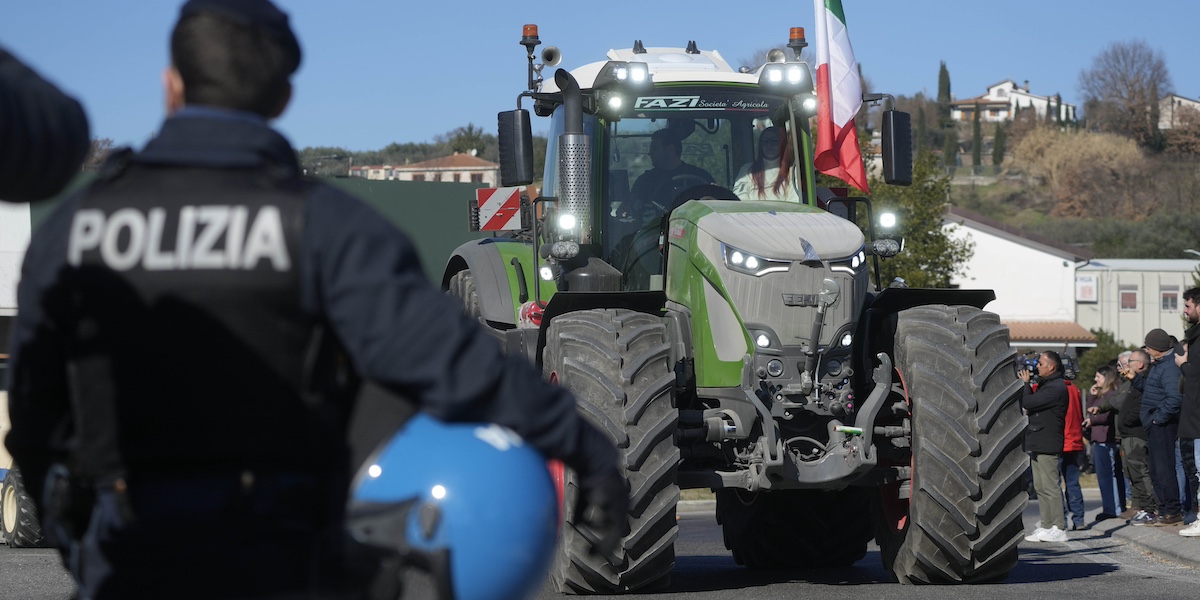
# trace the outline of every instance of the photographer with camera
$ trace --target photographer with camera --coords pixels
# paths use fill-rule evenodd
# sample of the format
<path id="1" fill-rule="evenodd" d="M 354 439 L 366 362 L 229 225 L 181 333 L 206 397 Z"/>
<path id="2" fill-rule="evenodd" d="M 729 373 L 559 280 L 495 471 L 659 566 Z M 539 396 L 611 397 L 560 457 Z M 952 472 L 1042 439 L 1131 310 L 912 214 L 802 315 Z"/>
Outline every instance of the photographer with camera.
<path id="1" fill-rule="evenodd" d="M 1059 461 L 1063 452 L 1069 396 L 1059 355 L 1052 351 L 1045 351 L 1038 357 L 1035 371 L 1031 371 L 1027 365 L 1019 364 L 1018 376 L 1024 383 L 1021 405 L 1028 415 L 1024 449 L 1031 454 L 1031 463 L 1041 519 L 1040 526 L 1024 538 L 1030 542 L 1067 542 L 1065 519 L 1061 490 L 1058 483 Z M 1034 372 L 1040 380 L 1035 391 L 1031 383 Z"/>

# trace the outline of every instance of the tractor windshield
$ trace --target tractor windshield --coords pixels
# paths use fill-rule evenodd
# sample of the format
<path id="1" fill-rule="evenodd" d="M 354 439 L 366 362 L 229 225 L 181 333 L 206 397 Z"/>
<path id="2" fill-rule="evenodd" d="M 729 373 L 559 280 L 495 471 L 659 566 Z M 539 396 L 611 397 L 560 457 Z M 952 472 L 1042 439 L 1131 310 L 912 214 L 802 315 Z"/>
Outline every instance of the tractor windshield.
<path id="1" fill-rule="evenodd" d="M 603 240 L 605 256 L 633 232 L 662 223 L 662 216 L 688 200 L 705 197 L 724 199 L 805 201 L 809 196 L 803 182 L 812 179 L 806 171 L 811 160 L 792 161 L 794 140 L 803 156 L 807 156 L 807 121 L 798 125 L 805 133 L 795 140 L 785 132 L 787 97 L 764 95 L 755 90 L 726 87 L 660 87 L 650 94 L 636 98 L 617 120 L 595 122 L 592 135 L 599 136 L 596 155 L 604 229 Z M 781 151 L 786 152 L 786 163 L 800 166 L 780 171 Z"/>

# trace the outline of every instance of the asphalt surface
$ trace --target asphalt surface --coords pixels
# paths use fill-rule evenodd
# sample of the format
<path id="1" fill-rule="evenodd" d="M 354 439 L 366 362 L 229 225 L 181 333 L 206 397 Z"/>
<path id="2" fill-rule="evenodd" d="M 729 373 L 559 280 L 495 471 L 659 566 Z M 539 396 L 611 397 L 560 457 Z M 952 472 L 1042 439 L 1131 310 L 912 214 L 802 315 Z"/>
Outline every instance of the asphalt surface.
<path id="1" fill-rule="evenodd" d="M 713 501 L 687 501 L 680 503 L 680 553 L 671 589 L 656 593 L 654 597 L 684 596 L 696 600 L 738 597 L 759 600 L 791 600 L 797 597 L 818 597 L 830 600 L 860 600 L 874 598 L 890 600 L 987 600 L 998 597 L 1051 597 L 1063 600 L 1103 596 L 1169 599 L 1195 598 L 1200 580 L 1200 538 L 1187 538 L 1177 535 L 1181 527 L 1133 527 L 1118 519 L 1092 522 L 1099 511 L 1099 493 L 1094 489 L 1084 488 L 1089 530 L 1069 532 L 1070 542 L 1062 544 L 1020 542 L 1021 561 L 1005 584 L 981 586 L 921 587 L 890 585 L 873 546 L 855 567 L 827 572 L 784 574 L 751 571 L 736 565 L 722 544 L 720 527 L 713 518 Z M 0 600 L 68 600 L 75 589 L 55 550 L 47 549 L 11 549 L 0 546 Z M 1032 501 L 1023 516 L 1028 530 L 1037 519 L 1037 503 Z M 536 597 L 540 600 L 565 598 L 546 585 Z"/>

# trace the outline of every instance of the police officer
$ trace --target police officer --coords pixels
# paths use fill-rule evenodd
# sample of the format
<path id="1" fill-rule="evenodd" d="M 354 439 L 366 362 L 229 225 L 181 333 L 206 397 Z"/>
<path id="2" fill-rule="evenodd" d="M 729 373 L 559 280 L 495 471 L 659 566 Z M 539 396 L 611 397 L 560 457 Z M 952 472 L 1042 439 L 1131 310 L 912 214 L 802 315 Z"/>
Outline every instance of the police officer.
<path id="1" fill-rule="evenodd" d="M 284 14 L 267 0 L 191 0 L 184 4 L 171 38 L 172 65 L 164 73 L 168 116 L 157 136 L 140 152 L 117 154 L 93 185 L 65 201 L 35 233 L 23 266 L 11 369 L 9 447 L 32 490 L 47 489 L 38 506 L 52 535 L 74 539 L 64 556 L 83 598 L 292 597 L 343 586 L 339 539 L 351 467 L 346 433 L 356 375 L 414 400 L 432 415 L 447 420 L 495 422 L 512 428 L 548 457 L 560 459 L 579 473 L 585 506 L 603 549 L 619 542 L 628 499 L 613 447 L 604 434 L 581 419 L 568 392 L 544 382 L 526 361 L 510 357 L 447 296 L 428 283 L 409 240 L 363 203 L 300 174 L 293 148 L 266 123 L 285 109 L 302 52 Z"/>
<path id="2" fill-rule="evenodd" d="M 57 193 L 77 174 L 89 148 L 89 131 L 85 114 L 79 103 L 63 93 L 4 49 L 0 48 L 0 133 L 0 200 L 18 202 L 44 199 Z"/>

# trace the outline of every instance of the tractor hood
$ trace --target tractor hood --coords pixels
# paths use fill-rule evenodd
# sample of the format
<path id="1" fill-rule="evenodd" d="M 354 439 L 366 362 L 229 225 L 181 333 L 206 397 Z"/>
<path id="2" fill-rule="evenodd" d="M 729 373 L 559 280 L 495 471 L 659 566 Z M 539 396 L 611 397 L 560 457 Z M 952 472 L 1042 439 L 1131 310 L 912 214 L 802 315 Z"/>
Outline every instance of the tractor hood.
<path id="1" fill-rule="evenodd" d="M 695 223 L 697 228 L 719 241 L 760 256 L 776 259 L 801 261 L 814 259 L 827 260 L 839 260 L 853 255 L 863 248 L 864 236 L 855 224 L 823 210 L 799 204 L 772 202 L 759 202 L 709 201 L 690 201 L 675 214 Z"/>

